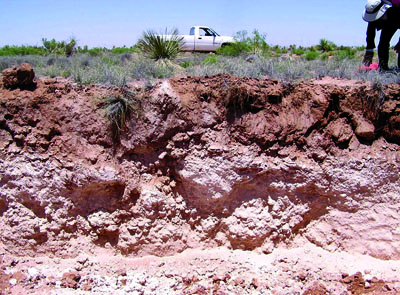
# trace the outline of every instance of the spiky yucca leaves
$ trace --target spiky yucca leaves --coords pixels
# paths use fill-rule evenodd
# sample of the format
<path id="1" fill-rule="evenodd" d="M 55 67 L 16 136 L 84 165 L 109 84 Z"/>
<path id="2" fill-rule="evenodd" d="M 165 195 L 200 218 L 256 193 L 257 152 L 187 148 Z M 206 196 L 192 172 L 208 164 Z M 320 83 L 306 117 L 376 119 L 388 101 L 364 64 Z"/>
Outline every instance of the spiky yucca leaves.
<path id="1" fill-rule="evenodd" d="M 135 101 L 132 97 L 132 93 L 131 93 L 122 87 L 121 90 L 122 93 L 117 95 L 104 98 L 102 104 L 105 111 L 107 117 L 110 122 L 114 140 L 117 141 L 119 140 L 121 131 L 126 125 L 126 121 L 134 110 Z"/>
<path id="2" fill-rule="evenodd" d="M 182 50 L 183 42 L 183 37 L 179 36 L 177 29 L 174 29 L 169 35 L 166 29 L 164 34 L 158 34 L 153 31 L 149 30 L 143 33 L 143 37 L 138 40 L 137 47 L 150 58 L 156 60 L 166 59 L 167 60 L 171 60 L 175 59 Z"/>
<path id="3" fill-rule="evenodd" d="M 328 52 L 336 49 L 337 47 L 337 45 L 331 41 L 323 38 L 319 40 L 321 41 L 320 42 L 318 46 L 317 44 L 318 49 L 324 52 Z"/>

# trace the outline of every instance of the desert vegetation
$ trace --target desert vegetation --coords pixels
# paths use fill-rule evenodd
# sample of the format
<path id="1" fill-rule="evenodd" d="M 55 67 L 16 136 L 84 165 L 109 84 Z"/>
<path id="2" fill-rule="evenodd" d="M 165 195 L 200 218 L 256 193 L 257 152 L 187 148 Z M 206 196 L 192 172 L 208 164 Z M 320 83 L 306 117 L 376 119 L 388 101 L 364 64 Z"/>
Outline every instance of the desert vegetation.
<path id="1" fill-rule="evenodd" d="M 221 73 L 228 73 L 239 77 L 244 76 L 261 78 L 266 77 L 292 83 L 302 80 L 329 76 L 341 78 L 372 81 L 379 84 L 396 83 L 400 81 L 399 76 L 393 73 L 381 74 L 375 71 L 368 72 L 359 70 L 365 47 L 357 47 L 339 46 L 328 40 L 322 39 L 314 46 L 306 47 L 291 45 L 287 47 L 267 44 L 267 36 L 255 30 L 249 35 L 245 30 L 237 33 L 235 43 L 221 48 L 215 53 L 181 53 L 178 33 L 175 29 L 172 33 L 172 39 L 168 40 L 151 31 L 144 32 L 138 43 L 130 47 L 98 48 L 79 47 L 75 39 L 67 41 L 61 41 L 42 39 L 43 46 L 5 46 L 0 49 L 0 70 L 26 62 L 30 63 L 34 68 L 38 76 L 71 78 L 75 82 L 79 84 L 96 84 L 111 85 L 121 87 L 125 81 L 134 80 L 141 80 L 147 85 L 152 85 L 156 79 L 178 76 L 203 76 Z M 390 60 L 394 63 L 396 58 L 393 52 Z"/>
<path id="2" fill-rule="evenodd" d="M 127 89 L 122 85 L 119 90 L 117 94 L 102 98 L 102 101 L 100 103 L 111 125 L 111 130 L 113 137 L 114 142 L 118 144 L 119 140 L 121 131 L 126 127 L 126 121 L 133 113 L 137 113 L 136 107 L 137 107 L 139 95 Z"/>

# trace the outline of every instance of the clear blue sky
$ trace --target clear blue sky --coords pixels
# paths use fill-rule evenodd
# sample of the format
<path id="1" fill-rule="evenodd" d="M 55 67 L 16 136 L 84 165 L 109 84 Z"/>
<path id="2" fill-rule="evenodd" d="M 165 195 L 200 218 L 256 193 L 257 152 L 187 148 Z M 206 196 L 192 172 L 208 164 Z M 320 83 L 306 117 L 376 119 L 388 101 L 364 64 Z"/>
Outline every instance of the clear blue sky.
<path id="1" fill-rule="evenodd" d="M 334 1 L 312 0 L 307 1 L 291 0 L 281 1 L 259 0 L 216 0 L 188 1 L 166 0 L 119 1 L 93 0 L 33 0 L 0 0 L 1 15 L 0 20 L 0 45 L 41 45 L 41 38 L 64 40 L 74 37 L 78 40 L 78 45 L 92 47 L 132 46 L 146 29 L 161 31 L 166 28 L 177 28 L 181 34 L 187 34 L 191 25 L 207 25 L 224 35 L 235 35 L 236 31 L 257 29 L 262 33 L 267 34 L 267 42 L 271 44 L 288 45 L 293 44 L 307 46 L 317 44 L 321 38 L 329 39 L 339 45 L 364 45 L 366 25 L 361 16 L 366 0 L 338 0 Z M 392 43 L 398 42 L 398 32 L 393 39 Z"/>

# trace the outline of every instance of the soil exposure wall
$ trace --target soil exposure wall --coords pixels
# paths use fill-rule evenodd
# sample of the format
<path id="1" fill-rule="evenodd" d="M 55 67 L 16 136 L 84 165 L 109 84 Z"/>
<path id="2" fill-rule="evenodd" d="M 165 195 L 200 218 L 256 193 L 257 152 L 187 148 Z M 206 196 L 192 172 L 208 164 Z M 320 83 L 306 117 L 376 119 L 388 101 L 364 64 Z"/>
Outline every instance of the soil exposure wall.
<path id="1" fill-rule="evenodd" d="M 86 252 L 110 251 L 130 256 L 156 255 L 163 256 L 179 253 L 189 248 L 203 249 L 219 247 L 270 253 L 277 248 L 292 248 L 311 243 L 325 250 L 364 254 L 381 259 L 400 259 L 400 148 L 400 86 L 392 85 L 383 88 L 360 82 L 326 79 L 290 85 L 271 80 L 264 80 L 219 75 L 210 77 L 189 77 L 160 82 L 154 89 L 139 92 L 135 113 L 130 117 L 117 142 L 113 139 L 110 126 L 99 99 L 119 90 L 92 86 L 77 86 L 67 81 L 39 80 L 36 91 L 0 90 L 0 96 L 0 231 L 1 248 L 10 255 L 33 255 L 39 253 L 67 258 Z"/>

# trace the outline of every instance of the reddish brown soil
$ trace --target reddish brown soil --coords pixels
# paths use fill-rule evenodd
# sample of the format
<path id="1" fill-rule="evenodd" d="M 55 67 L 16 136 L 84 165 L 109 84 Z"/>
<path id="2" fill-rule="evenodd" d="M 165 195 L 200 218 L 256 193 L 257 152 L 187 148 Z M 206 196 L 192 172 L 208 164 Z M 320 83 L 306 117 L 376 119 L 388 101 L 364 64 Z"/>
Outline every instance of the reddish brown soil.
<path id="1" fill-rule="evenodd" d="M 318 262 L 305 263 L 307 250 L 299 257 L 287 259 L 279 247 L 304 246 L 294 237 L 301 237 L 307 226 L 324 218 L 329 210 L 342 210 L 345 214 L 357 213 L 359 204 L 346 201 L 341 191 L 332 193 L 325 187 L 306 182 L 315 166 L 305 167 L 306 175 L 296 174 L 300 168 L 286 168 L 299 158 L 301 164 L 311 162 L 323 165 L 327 159 L 338 158 L 345 159 L 351 153 L 373 158 L 378 151 L 394 161 L 386 165 L 395 175 L 390 174 L 386 183 L 398 183 L 397 159 L 400 149 L 400 85 L 389 85 L 383 88 L 360 82 L 326 79 L 301 83 L 294 85 L 268 80 L 217 75 L 210 77 L 188 77 L 171 79 L 169 83 L 161 82 L 153 89 L 146 91 L 129 84 L 127 89 L 136 93 L 136 111 L 131 114 L 117 141 L 113 136 L 111 123 L 106 118 L 101 99 L 111 95 L 123 95 L 120 89 L 95 86 L 79 86 L 67 80 L 55 79 L 38 80 L 36 90 L 0 90 L 0 164 L 6 163 L 0 179 L 0 218 L 2 229 L 0 248 L 0 294 L 25 294 L 32 292 L 47 294 L 71 294 L 77 290 L 99 294 L 128 288 L 126 292 L 163 292 L 160 286 L 173 290 L 171 294 L 292 294 L 290 282 L 296 285 L 294 294 L 339 294 L 346 289 L 352 294 L 399 294 L 398 280 L 386 281 L 379 277 L 366 282 L 361 274 L 343 275 L 340 269 L 354 269 L 345 261 L 330 273 L 326 269 L 336 261 L 335 250 L 354 250 L 341 240 L 323 244 L 320 237 L 311 242 L 324 248 L 325 253 L 313 256 Z M 215 169 L 222 165 L 219 177 L 224 180 L 238 179 L 227 194 L 218 199 L 206 189 L 215 186 L 218 191 L 219 179 L 202 186 L 183 174 L 185 163 L 196 166 L 186 158 L 195 153 L 203 161 L 218 159 Z M 257 196 L 260 204 L 274 214 L 274 230 L 263 232 L 264 227 L 246 220 L 243 227 L 235 227 L 243 216 L 236 214 L 244 203 L 242 213 L 250 209 Z M 358 247 L 353 253 L 388 259 L 397 254 L 396 241 L 389 241 L 379 249 L 362 248 L 362 237 L 354 243 Z M 355 188 L 349 189 L 349 196 L 373 196 L 374 188 L 360 187 L 358 178 Z M 304 183 L 291 195 L 278 185 Z M 210 249 L 230 248 L 211 257 L 207 256 Z M 205 249 L 186 258 L 184 251 L 197 248 Z M 273 204 L 267 203 L 266 191 L 278 200 Z M 247 158 L 253 166 L 240 166 L 242 158 Z M 327 164 L 321 168 L 331 171 L 341 168 Z M 272 168 L 261 172 L 266 158 Z M 198 168 L 201 181 L 207 178 L 201 172 L 207 166 Z M 250 233 L 249 226 L 261 231 L 261 235 Z M 273 261 L 268 254 L 274 251 L 280 256 Z M 157 195 L 143 189 L 147 187 L 159 190 Z M 395 272 L 397 265 L 395 260 L 389 274 Z M 159 280 L 159 286 L 152 288 L 153 280 Z M 136 278 L 136 271 L 142 271 L 146 274 Z M 253 263 L 265 263 L 255 270 Z M 282 196 L 288 204 L 278 204 Z M 304 211 L 295 211 L 295 204 Z M 352 226 L 345 224 L 343 232 Z M 359 160 L 361 169 L 366 162 Z M 228 166 L 236 160 L 240 164 Z M 332 231 L 340 235 L 340 228 Z"/>
<path id="2" fill-rule="evenodd" d="M 204 103 L 215 103 L 217 108 L 224 110 L 217 119 L 217 124 L 223 121 L 234 122 L 233 136 L 239 141 L 247 144 L 254 142 L 267 149 L 277 143 L 281 145 L 290 145 L 294 143 L 299 147 L 304 146 L 307 137 L 313 132 L 320 132 L 327 129 L 329 135 L 334 135 L 334 140 L 337 146 L 344 149 L 349 145 L 348 136 L 339 133 L 349 124 L 355 131 L 358 125 L 363 124 L 364 119 L 375 126 L 375 131 L 372 137 L 365 136 L 359 139 L 369 142 L 383 135 L 387 140 L 400 144 L 399 129 L 399 85 L 390 85 L 383 89 L 364 83 L 357 82 L 347 83 L 343 86 L 336 86 L 339 81 L 327 79 L 310 83 L 306 82 L 295 85 L 280 83 L 274 80 L 263 80 L 251 78 L 240 78 L 227 75 L 218 75 L 211 77 L 190 77 L 171 80 L 171 84 L 176 92 L 182 97 L 183 103 L 191 111 L 191 115 L 195 117 L 202 112 Z M 327 137 L 325 142 L 320 143 L 322 147 L 329 149 L 330 141 Z M 261 126 L 255 121 L 259 116 L 264 118 Z M 334 122 L 338 122 L 331 130 L 328 126 Z"/>

